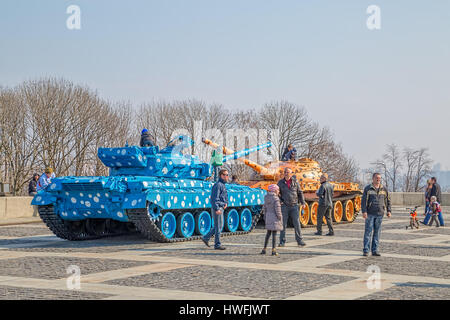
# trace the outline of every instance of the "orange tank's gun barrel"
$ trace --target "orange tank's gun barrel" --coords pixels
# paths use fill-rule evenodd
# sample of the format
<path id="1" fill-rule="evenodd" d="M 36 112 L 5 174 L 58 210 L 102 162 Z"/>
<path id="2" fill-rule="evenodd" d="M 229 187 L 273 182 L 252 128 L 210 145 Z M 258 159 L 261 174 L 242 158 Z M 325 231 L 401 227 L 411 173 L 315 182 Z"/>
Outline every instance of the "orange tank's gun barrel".
<path id="1" fill-rule="evenodd" d="M 258 173 L 262 175 L 266 178 L 273 179 L 274 177 L 274 173 L 270 170 L 261 165 L 250 160 L 241 158 L 236 159 L 242 162 L 246 165 L 250 167 Z M 211 146 L 213 148 L 218 148 L 219 146 L 218 144 L 206 138 L 202 138 L 202 142 L 207 145 Z M 235 151 L 224 146 L 223 145 L 222 150 L 225 155 L 230 155 L 234 153 Z"/>

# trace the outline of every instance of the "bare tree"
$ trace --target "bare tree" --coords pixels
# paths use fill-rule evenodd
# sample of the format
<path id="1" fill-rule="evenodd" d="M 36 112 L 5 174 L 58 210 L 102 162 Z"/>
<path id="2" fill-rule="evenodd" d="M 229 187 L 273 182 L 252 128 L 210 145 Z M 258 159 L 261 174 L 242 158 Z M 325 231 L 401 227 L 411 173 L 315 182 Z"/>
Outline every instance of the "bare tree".
<path id="1" fill-rule="evenodd" d="M 385 164 L 386 162 L 385 168 L 387 175 L 386 179 L 389 181 L 392 187 L 391 191 L 396 192 L 398 185 L 398 181 L 400 177 L 400 171 L 402 167 L 401 158 L 401 154 L 400 150 L 397 145 L 393 144 L 386 145 L 386 151 L 383 156 Z"/>
<path id="2" fill-rule="evenodd" d="M 31 177 L 35 166 L 36 159 L 38 154 L 35 146 L 37 139 L 32 122 L 30 118 L 30 112 L 22 102 L 17 90 L 2 90 L 0 93 L 0 109 L 1 113 L 0 122 L 0 130 L 2 134 L 0 140 L 2 159 L 4 180 L 11 182 L 11 190 L 14 195 L 20 194 L 25 185 Z"/>
<path id="3" fill-rule="evenodd" d="M 422 190 L 424 185 L 424 179 L 430 175 L 431 173 L 432 160 L 430 158 L 427 148 L 421 148 L 416 151 L 416 156 L 417 158 L 416 163 L 416 167 L 414 181 L 414 191 L 417 192 Z"/>

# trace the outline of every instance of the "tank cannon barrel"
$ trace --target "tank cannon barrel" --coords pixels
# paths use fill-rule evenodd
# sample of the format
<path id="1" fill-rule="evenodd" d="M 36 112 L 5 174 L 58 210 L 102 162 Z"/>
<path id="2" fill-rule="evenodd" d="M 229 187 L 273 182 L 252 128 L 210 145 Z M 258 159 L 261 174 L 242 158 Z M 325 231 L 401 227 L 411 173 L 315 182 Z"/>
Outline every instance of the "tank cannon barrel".
<path id="1" fill-rule="evenodd" d="M 225 156 L 223 158 L 223 162 L 225 162 L 229 160 L 233 160 L 249 155 L 249 154 L 260 150 L 267 147 L 268 148 L 273 145 L 272 144 L 269 140 L 269 142 L 250 148 L 241 150 Z"/>
<path id="2" fill-rule="evenodd" d="M 242 162 L 246 165 L 250 167 L 258 173 L 268 178 L 273 178 L 275 173 L 261 165 L 257 163 L 247 159 L 241 158 L 235 158 L 238 160 Z M 219 146 L 218 144 L 206 138 L 202 138 L 202 142 L 205 144 L 210 146 L 214 148 L 218 148 Z M 227 148 L 224 146 L 222 146 L 222 150 L 225 155 L 232 155 L 240 152 L 235 152 L 231 149 Z M 267 142 L 271 144 L 272 146 L 271 142 Z M 244 149 L 242 152 L 245 151 Z"/>

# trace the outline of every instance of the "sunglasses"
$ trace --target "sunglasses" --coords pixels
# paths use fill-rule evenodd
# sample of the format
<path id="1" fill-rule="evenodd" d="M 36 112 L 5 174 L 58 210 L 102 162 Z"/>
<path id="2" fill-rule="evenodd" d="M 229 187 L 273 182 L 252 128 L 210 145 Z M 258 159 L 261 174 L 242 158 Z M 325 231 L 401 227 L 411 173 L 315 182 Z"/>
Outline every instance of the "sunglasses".
<path id="1" fill-rule="evenodd" d="M 229 176 L 229 174 L 223 174 L 221 175 L 228 176 Z"/>

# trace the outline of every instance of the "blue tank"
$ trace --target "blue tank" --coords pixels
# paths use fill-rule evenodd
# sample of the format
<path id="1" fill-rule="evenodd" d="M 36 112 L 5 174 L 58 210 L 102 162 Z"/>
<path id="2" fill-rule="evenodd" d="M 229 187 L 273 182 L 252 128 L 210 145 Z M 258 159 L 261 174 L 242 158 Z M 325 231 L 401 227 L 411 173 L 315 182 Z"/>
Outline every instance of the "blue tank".
<path id="1" fill-rule="evenodd" d="M 186 136 L 179 136 L 161 151 L 158 146 L 146 147 L 129 146 L 118 148 L 98 148 L 98 157 L 109 169 L 109 176 L 93 177 L 79 177 L 71 176 L 54 178 L 49 186 L 35 195 L 31 204 L 37 206 L 41 218 L 58 237 L 69 240 L 86 240 L 138 231 L 150 240 L 162 242 L 182 241 L 196 239 L 207 233 L 213 225 L 211 214 L 210 194 L 214 182 L 206 180 L 212 175 L 212 168 L 210 164 L 202 162 L 195 156 L 183 154 L 183 150 L 192 146 L 194 142 Z M 229 205 L 224 214 L 224 235 L 247 233 L 254 228 L 260 216 L 266 191 L 236 184 L 227 183 Z M 233 157 L 242 156 L 266 146 L 268 144 L 243 151 Z"/>

